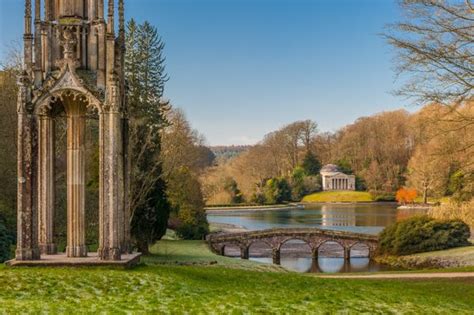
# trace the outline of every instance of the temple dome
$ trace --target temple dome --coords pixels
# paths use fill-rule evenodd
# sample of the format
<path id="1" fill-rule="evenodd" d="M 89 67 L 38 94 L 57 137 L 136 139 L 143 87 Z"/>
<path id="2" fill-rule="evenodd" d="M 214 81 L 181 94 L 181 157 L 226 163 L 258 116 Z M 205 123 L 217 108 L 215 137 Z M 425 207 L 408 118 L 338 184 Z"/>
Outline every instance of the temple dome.
<path id="1" fill-rule="evenodd" d="M 340 170 L 338 166 L 333 164 L 327 164 L 321 168 L 321 173 L 335 173 L 340 172 Z"/>

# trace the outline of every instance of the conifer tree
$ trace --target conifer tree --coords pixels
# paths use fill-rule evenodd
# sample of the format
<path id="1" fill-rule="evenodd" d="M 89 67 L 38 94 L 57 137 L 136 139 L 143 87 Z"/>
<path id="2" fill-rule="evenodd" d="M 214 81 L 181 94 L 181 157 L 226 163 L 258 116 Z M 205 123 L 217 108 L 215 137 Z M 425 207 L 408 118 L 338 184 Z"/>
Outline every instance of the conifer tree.
<path id="1" fill-rule="evenodd" d="M 129 146 L 130 168 L 131 174 L 130 193 L 131 233 L 139 250 L 144 253 L 148 253 L 148 246 L 159 239 L 165 234 L 169 215 L 170 207 L 165 194 L 166 184 L 162 176 L 162 167 L 160 159 L 161 143 L 160 134 L 167 123 L 165 116 L 169 106 L 162 99 L 165 83 L 168 79 L 165 71 L 164 44 L 156 28 L 147 22 L 139 25 L 132 19 L 127 25 L 126 48 L 125 69 L 128 88 L 129 130 L 130 142 Z"/>

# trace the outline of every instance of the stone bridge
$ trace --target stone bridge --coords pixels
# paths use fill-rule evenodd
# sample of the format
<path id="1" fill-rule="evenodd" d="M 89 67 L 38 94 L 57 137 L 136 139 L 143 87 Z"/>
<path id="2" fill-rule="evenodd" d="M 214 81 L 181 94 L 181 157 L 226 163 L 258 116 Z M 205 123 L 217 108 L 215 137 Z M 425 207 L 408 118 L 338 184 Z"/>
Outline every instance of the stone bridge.
<path id="1" fill-rule="evenodd" d="M 271 229 L 265 230 L 244 232 L 240 233 L 214 234 L 209 235 L 207 239 L 211 250 L 220 255 L 224 255 L 226 246 L 236 246 L 240 248 L 240 255 L 242 259 L 249 259 L 249 248 L 253 243 L 262 242 L 268 245 L 272 250 L 273 264 L 280 264 L 280 254 L 282 245 L 291 240 L 299 240 L 304 242 L 310 247 L 312 254 L 312 258 L 317 259 L 320 247 L 325 243 L 330 242 L 338 243 L 344 250 L 344 258 L 349 261 L 351 250 L 356 244 L 363 244 L 368 248 L 369 254 L 369 258 L 372 258 L 376 251 L 378 244 L 378 236 L 344 231 L 327 230 L 315 228 L 283 228 L 279 229 Z"/>

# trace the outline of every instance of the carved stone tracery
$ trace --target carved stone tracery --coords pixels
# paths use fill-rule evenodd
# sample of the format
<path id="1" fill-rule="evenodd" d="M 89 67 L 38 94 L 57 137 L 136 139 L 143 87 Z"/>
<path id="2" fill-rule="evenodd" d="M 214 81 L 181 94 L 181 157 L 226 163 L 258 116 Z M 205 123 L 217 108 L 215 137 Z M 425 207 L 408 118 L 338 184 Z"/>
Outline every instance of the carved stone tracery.
<path id="1" fill-rule="evenodd" d="M 84 141 L 85 119 L 92 116 L 99 119 L 100 132 L 99 141 L 100 152 L 99 253 L 101 260 L 120 260 L 121 254 L 129 249 L 129 220 L 124 220 L 125 205 L 128 192 L 123 180 L 125 159 L 123 116 L 126 110 L 125 97 L 120 84 L 123 80 L 123 61 L 113 52 L 122 50 L 122 43 L 115 39 L 113 28 L 107 28 L 101 9 L 92 16 L 84 16 L 78 6 L 86 5 L 84 1 L 75 0 L 50 2 L 45 8 L 46 20 L 41 22 L 41 12 L 37 9 L 35 13 L 35 35 L 31 34 L 31 0 L 25 0 L 25 41 L 24 70 L 19 79 L 18 108 L 18 227 L 18 243 L 16 259 L 21 260 L 35 260 L 40 258 L 39 250 L 44 254 L 53 254 L 56 249 L 53 238 L 52 223 L 54 203 L 54 115 L 60 109 L 65 111 L 68 124 L 68 170 L 68 241 L 67 254 L 71 257 L 79 257 L 87 255 L 85 243 L 84 204 L 84 178 L 85 170 Z M 88 12 L 95 12 L 95 8 L 100 8 L 99 1 L 87 1 Z M 32 44 L 35 38 L 42 38 L 42 45 Z M 108 20 L 113 24 L 113 8 Z M 105 65 L 112 65 L 105 76 Z M 123 3 L 119 7 L 123 15 Z M 36 58 L 34 65 L 32 59 L 33 54 Z M 42 1 L 36 0 L 37 7 Z"/>

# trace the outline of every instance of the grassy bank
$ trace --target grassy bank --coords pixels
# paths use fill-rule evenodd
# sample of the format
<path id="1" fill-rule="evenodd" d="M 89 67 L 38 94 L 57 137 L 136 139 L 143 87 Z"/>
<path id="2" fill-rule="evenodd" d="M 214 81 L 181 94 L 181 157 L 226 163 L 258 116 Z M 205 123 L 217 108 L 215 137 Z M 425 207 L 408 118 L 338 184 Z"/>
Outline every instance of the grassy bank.
<path id="1" fill-rule="evenodd" d="M 324 192 L 319 192 L 308 195 L 303 198 L 302 202 L 309 202 L 307 203 L 316 202 L 372 202 L 373 200 L 371 194 L 367 192 L 351 191 L 322 191 Z"/>
<path id="2" fill-rule="evenodd" d="M 127 312 L 166 313 L 180 314 L 187 313 L 230 313 L 237 314 L 249 312 L 258 313 L 304 313 L 351 312 L 387 313 L 392 311 L 419 313 L 470 313 L 474 307 L 474 282 L 467 280 L 408 281 L 392 280 L 356 280 L 320 279 L 309 276 L 290 273 L 274 273 L 218 268 L 179 266 L 142 266 L 132 270 L 120 270 L 85 268 L 81 269 L 48 269 L 40 268 L 18 269 L 0 269 L 0 312 L 23 313 L 95 313 L 102 312 L 122 314 Z"/>
<path id="3" fill-rule="evenodd" d="M 466 247 L 463 247 L 445 250 L 422 253 L 397 257 L 393 256 L 378 257 L 377 260 L 382 263 L 389 264 L 396 267 L 407 268 L 465 268 L 469 270 L 474 270 L 474 246 L 470 246 Z"/>
<path id="4" fill-rule="evenodd" d="M 11 269 L 0 266 L 0 313 L 114 313 L 121 314 L 129 312 L 182 314 L 187 313 L 316 313 L 355 312 L 381 313 L 398 312 L 421 313 L 470 313 L 474 307 L 474 281 L 466 279 L 436 280 L 373 280 L 351 279 L 322 279 L 309 275 L 284 272 L 278 267 L 258 264 L 253 262 L 217 256 L 210 252 L 203 241 L 167 241 L 160 242 L 152 248 L 153 255 L 143 258 L 144 264 L 132 270 L 97 268 L 33 268 Z"/>
<path id="5" fill-rule="evenodd" d="M 240 269 L 258 271 L 273 271 L 286 272 L 282 267 L 274 265 L 257 263 L 257 262 L 226 257 L 217 255 L 211 252 L 206 242 L 203 241 L 163 240 L 150 248 L 152 255 L 141 258 L 143 262 L 149 265 L 155 264 L 178 265 L 198 265 L 212 267 L 224 267 L 234 269 Z"/>

